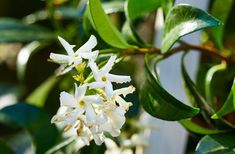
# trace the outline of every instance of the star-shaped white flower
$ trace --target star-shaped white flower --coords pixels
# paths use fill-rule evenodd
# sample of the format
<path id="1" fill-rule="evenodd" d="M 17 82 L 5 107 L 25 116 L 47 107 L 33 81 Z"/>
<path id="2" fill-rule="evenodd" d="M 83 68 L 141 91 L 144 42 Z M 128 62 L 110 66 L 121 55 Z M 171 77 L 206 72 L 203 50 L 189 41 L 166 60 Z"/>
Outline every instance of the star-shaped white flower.
<path id="1" fill-rule="evenodd" d="M 94 77 L 96 81 L 89 84 L 89 87 L 93 89 L 94 88 L 105 88 L 105 91 L 107 98 L 111 98 L 114 95 L 113 90 L 112 82 L 119 83 L 121 83 L 130 82 L 131 80 L 130 76 L 118 75 L 116 75 L 109 73 L 113 66 L 115 62 L 116 56 L 111 56 L 107 63 L 106 63 L 104 67 L 102 67 L 99 71 L 98 67 L 94 61 L 91 61 L 90 60 L 89 65 L 93 73 Z"/>
<path id="2" fill-rule="evenodd" d="M 92 52 L 92 49 L 97 45 L 97 41 L 95 36 L 93 35 L 91 35 L 88 41 L 77 50 L 74 53 L 73 47 L 74 49 L 75 45 L 71 45 L 66 41 L 63 38 L 59 37 L 58 38 L 60 42 L 65 49 L 67 53 L 67 55 L 61 54 L 51 53 L 50 55 L 50 59 L 54 62 L 60 64 L 61 64 L 61 66 L 58 74 L 60 75 L 64 74 L 68 72 L 81 63 L 83 59 L 90 60 L 95 60 L 98 55 L 98 50 Z"/>

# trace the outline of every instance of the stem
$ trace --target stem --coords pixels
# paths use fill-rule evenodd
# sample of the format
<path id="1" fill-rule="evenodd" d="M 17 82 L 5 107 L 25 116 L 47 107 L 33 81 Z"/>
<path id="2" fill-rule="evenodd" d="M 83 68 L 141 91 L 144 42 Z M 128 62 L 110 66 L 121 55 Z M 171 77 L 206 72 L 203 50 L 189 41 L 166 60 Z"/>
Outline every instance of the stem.
<path id="1" fill-rule="evenodd" d="M 187 52 L 188 50 L 192 50 L 200 52 L 204 54 L 218 58 L 227 62 L 228 63 L 230 63 L 235 64 L 235 57 L 229 56 L 228 56 L 224 54 L 218 50 L 214 48 L 211 47 L 201 46 L 190 44 L 183 42 L 181 42 L 181 45 L 172 49 L 165 53 L 161 53 L 161 50 L 158 48 L 145 48 L 131 49 L 126 49 L 123 51 L 125 55 L 143 55 L 147 53 L 150 54 L 158 54 L 163 56 L 163 58 L 165 58 L 169 57 L 174 54 L 180 52 Z"/>

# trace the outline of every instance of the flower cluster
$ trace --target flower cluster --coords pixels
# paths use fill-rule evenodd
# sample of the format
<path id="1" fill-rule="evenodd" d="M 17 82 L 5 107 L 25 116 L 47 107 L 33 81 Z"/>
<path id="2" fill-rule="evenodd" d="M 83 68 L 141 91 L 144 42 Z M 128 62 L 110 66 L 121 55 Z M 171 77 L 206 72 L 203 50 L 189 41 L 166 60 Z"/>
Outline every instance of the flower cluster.
<path id="1" fill-rule="evenodd" d="M 75 82 L 75 92 L 72 94 L 63 91 L 60 95 L 60 107 L 56 115 L 51 119 L 52 123 L 57 123 L 63 126 L 65 132 L 78 136 L 76 140 L 80 147 L 84 145 L 89 145 L 90 141 L 94 139 L 95 143 L 99 145 L 103 143 L 105 138 L 104 132 L 107 132 L 114 137 L 119 136 L 121 127 L 125 122 L 125 114 L 133 103 L 127 102 L 122 98 L 127 95 L 134 92 L 135 88 L 132 86 L 114 90 L 112 83 L 121 83 L 130 82 L 131 78 L 128 76 L 111 74 L 110 72 L 114 64 L 115 64 L 116 56 L 112 55 L 103 67 L 99 68 L 95 61 L 98 56 L 98 50 L 92 51 L 97 43 L 96 37 L 92 35 L 87 42 L 76 51 L 72 48 L 76 46 L 70 44 L 59 36 L 58 38 L 68 54 L 66 55 L 62 54 L 50 53 L 50 59 L 54 62 L 60 64 L 60 67 L 58 73 L 60 75 L 64 74 L 75 68 L 78 68 L 85 65 L 91 69 L 94 80 L 89 83 L 81 81 L 79 83 L 79 87 Z M 84 73 L 81 71 L 77 73 Z"/>

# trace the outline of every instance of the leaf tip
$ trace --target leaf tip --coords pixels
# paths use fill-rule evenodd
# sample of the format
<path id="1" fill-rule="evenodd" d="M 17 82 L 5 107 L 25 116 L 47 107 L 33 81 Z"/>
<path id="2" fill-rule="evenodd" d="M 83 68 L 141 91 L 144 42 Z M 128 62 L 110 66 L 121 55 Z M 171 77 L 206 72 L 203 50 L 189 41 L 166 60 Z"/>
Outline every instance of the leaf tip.
<path id="1" fill-rule="evenodd" d="M 219 117 L 217 114 L 213 114 L 211 117 L 211 119 L 218 119 Z"/>

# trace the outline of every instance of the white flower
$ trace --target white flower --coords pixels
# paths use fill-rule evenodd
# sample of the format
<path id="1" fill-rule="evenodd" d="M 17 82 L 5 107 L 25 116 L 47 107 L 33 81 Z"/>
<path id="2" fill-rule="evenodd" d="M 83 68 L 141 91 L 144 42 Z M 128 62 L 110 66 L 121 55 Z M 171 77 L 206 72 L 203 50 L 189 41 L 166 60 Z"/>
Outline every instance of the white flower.
<path id="1" fill-rule="evenodd" d="M 118 147 L 118 145 L 112 140 L 108 138 L 106 138 L 105 141 L 104 141 L 107 148 L 107 151 L 106 149 L 105 154 L 133 154 L 133 152 L 131 148 Z"/>
<path id="2" fill-rule="evenodd" d="M 59 75 L 64 74 L 68 72 L 81 63 L 82 63 L 82 59 L 88 59 L 86 60 L 96 59 L 97 55 L 98 57 L 98 52 L 97 50 L 92 52 L 92 49 L 97 45 L 97 41 L 95 36 L 91 35 L 88 41 L 76 51 L 74 53 L 73 47 L 74 49 L 75 45 L 71 45 L 66 41 L 63 38 L 59 37 L 58 38 L 60 42 L 65 49 L 68 55 L 52 53 L 50 55 L 50 59 L 54 62 L 60 64 L 61 64 Z"/>
<path id="3" fill-rule="evenodd" d="M 115 62 L 116 56 L 111 56 L 107 63 L 106 63 L 104 67 L 102 67 L 99 71 L 98 67 L 94 61 L 91 61 L 90 60 L 89 65 L 93 73 L 94 77 L 96 81 L 89 84 L 89 87 L 92 88 L 105 88 L 106 95 L 109 99 L 110 98 L 114 95 L 113 90 L 113 88 L 111 82 L 120 83 L 130 82 L 131 80 L 130 76 L 118 75 L 116 75 L 109 73 L 113 66 Z"/>

